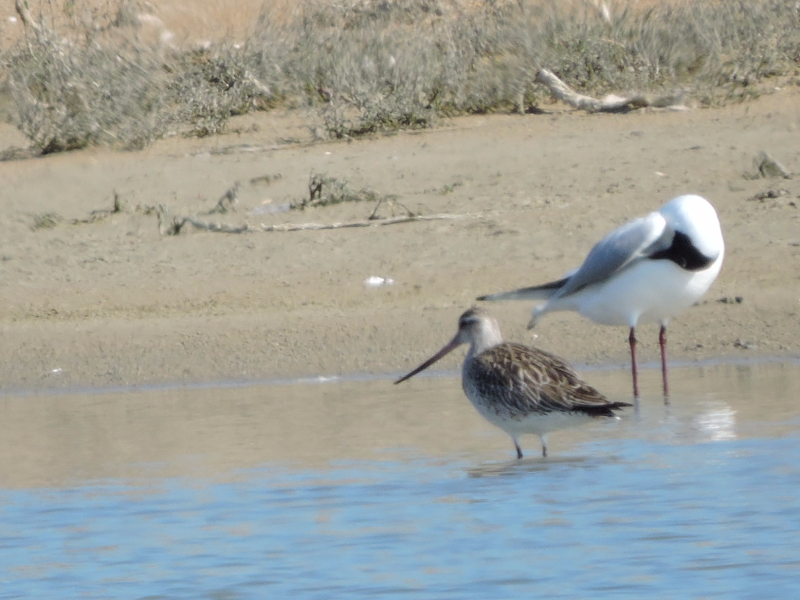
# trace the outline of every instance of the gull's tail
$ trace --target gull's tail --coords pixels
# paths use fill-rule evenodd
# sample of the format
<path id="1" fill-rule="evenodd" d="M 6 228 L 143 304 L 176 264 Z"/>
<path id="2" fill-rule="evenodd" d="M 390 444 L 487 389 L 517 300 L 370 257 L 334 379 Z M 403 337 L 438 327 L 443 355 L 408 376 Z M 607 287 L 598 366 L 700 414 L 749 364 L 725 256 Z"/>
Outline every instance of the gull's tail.
<path id="1" fill-rule="evenodd" d="M 480 301 L 528 300 L 546 300 L 550 298 L 568 282 L 568 277 L 560 280 L 551 282 L 537 286 L 528 287 L 510 291 L 486 295 L 476 298 Z"/>

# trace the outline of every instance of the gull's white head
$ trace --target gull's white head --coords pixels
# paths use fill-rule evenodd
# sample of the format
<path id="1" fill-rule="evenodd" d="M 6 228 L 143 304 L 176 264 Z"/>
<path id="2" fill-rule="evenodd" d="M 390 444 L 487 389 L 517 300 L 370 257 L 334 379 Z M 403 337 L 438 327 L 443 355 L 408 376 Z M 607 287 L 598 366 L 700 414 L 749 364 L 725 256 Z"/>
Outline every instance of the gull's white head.
<path id="1" fill-rule="evenodd" d="M 685 234 L 689 239 L 694 247 L 707 257 L 715 261 L 724 255 L 724 243 L 720 223 L 715 209 L 707 200 L 697 195 L 684 195 L 675 198 L 662 207 L 659 212 L 664 218 L 669 226 L 677 232 Z"/>

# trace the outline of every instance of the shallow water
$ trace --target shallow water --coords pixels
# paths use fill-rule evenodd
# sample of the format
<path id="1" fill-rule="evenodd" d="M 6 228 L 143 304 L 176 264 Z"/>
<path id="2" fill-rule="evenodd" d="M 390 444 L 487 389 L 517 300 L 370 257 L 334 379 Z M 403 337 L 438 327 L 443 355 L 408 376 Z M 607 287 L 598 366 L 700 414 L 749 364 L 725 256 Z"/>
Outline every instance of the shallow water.
<path id="1" fill-rule="evenodd" d="M 421 598 L 730 597 L 794 597 L 800 576 L 800 364 L 765 364 L 674 369 L 670 407 L 657 395 L 647 396 L 622 419 L 550 435 L 550 459 L 542 459 L 536 437 L 522 438 L 527 458 L 516 462 L 510 440 L 476 416 L 453 377 L 418 378 L 398 387 L 382 381 L 0 398 L 0 598 L 327 598 L 417 597 Z M 625 400 L 629 385 L 627 372 L 585 372 L 586 378 L 614 399 Z M 659 373 L 649 370 L 643 376 L 642 389 L 658 391 Z"/>

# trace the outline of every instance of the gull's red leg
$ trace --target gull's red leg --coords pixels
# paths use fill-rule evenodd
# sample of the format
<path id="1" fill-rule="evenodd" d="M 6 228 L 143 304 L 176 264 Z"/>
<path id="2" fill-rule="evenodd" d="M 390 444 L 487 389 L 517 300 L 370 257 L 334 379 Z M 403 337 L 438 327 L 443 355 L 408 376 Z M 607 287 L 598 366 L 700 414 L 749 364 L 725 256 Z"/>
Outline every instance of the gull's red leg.
<path id="1" fill-rule="evenodd" d="M 668 389 L 668 376 L 666 352 L 667 337 L 666 334 L 666 327 L 662 325 L 659 334 L 659 341 L 661 353 L 661 363 L 662 369 L 663 389 L 664 397 L 667 398 L 669 394 Z"/>
<path id="2" fill-rule="evenodd" d="M 636 358 L 636 346 L 635 327 L 631 327 L 630 330 L 629 340 L 631 355 L 631 360 L 633 384 L 633 393 L 635 398 L 639 398 L 638 373 L 638 368 Z"/>

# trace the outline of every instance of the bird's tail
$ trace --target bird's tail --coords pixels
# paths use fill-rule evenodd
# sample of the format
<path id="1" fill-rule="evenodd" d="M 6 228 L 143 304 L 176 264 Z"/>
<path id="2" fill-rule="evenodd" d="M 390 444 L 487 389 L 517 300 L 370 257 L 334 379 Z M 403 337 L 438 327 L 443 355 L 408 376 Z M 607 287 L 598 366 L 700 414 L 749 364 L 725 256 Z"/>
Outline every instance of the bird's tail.
<path id="1" fill-rule="evenodd" d="M 541 285 L 523 288 L 511 291 L 485 295 L 477 298 L 480 301 L 528 300 L 546 300 L 550 298 L 567 282 L 568 277 L 560 280 L 551 282 Z"/>
<path id="2" fill-rule="evenodd" d="M 585 405 L 574 408 L 576 410 L 595 417 L 617 417 L 614 411 L 617 411 L 633 405 L 626 402 L 609 402 L 601 405 Z"/>

